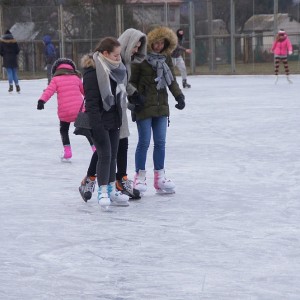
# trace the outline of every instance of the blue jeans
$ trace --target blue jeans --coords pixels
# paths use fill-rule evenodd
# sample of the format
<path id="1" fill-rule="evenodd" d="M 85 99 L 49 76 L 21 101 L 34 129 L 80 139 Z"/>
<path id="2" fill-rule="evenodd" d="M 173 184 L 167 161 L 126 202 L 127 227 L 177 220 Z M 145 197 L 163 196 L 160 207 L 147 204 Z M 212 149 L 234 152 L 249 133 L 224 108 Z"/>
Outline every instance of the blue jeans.
<path id="1" fill-rule="evenodd" d="M 154 170 L 159 170 L 164 169 L 165 151 L 166 136 L 167 126 L 167 117 L 163 116 L 164 117 L 155 117 L 137 121 L 138 137 L 138 142 L 135 154 L 135 159 L 136 173 L 140 170 L 145 170 L 146 161 L 148 148 L 149 148 L 151 137 L 151 129 L 153 133 L 154 148 L 153 153 Z"/>
<path id="2" fill-rule="evenodd" d="M 13 82 L 15 82 L 15 85 L 18 85 L 18 79 L 17 72 L 17 68 L 6 68 L 7 75 L 9 83 L 9 85 L 13 85 Z"/>

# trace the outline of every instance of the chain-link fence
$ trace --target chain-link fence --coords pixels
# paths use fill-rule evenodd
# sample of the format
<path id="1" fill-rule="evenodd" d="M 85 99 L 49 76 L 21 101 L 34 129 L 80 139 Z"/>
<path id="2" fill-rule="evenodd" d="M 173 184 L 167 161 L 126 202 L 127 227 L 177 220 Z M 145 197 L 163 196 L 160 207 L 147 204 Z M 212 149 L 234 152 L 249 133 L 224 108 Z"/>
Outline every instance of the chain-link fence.
<path id="1" fill-rule="evenodd" d="M 273 64 L 273 55 L 270 51 L 274 38 L 274 34 L 280 26 L 284 26 L 292 42 L 294 49 L 293 55 L 289 57 L 291 73 L 300 73 L 299 53 L 300 35 L 300 24 L 286 13 L 260 15 L 256 13 L 255 7 L 241 18 L 237 13 L 233 5 L 234 1 L 225 1 L 225 5 L 220 7 L 218 1 L 203 0 L 197 1 L 182 1 L 176 0 L 139 4 L 129 2 L 125 5 L 116 5 L 106 4 L 96 5 L 80 4 L 72 6 L 63 5 L 15 7 L 0 5 L 0 25 L 1 35 L 7 29 L 11 30 L 20 45 L 21 51 L 19 57 L 20 73 L 21 77 L 36 77 L 45 76 L 42 37 L 47 34 L 51 35 L 54 44 L 59 51 L 60 56 L 69 57 L 79 66 L 81 56 L 91 51 L 103 36 L 118 36 L 127 28 L 133 27 L 146 33 L 155 26 L 160 25 L 168 26 L 175 31 L 179 28 L 183 28 L 185 35 L 184 46 L 193 50 L 192 54 L 184 56 L 190 72 L 196 74 L 228 74 L 235 73 L 240 74 L 259 73 L 272 74 Z M 299 10 L 299 4 L 295 8 Z"/>

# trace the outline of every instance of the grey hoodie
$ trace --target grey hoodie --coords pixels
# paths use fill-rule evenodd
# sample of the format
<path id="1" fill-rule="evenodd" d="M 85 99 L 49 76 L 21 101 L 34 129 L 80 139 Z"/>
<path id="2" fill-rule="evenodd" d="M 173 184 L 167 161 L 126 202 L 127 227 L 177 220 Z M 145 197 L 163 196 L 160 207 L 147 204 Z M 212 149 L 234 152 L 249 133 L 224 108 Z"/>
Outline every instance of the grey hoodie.
<path id="1" fill-rule="evenodd" d="M 130 29 L 125 30 L 118 39 L 121 45 L 121 54 L 122 60 L 126 68 L 128 81 L 129 81 L 131 74 L 131 63 L 141 63 L 145 59 L 147 50 L 147 38 L 145 34 L 140 31 L 133 28 L 128 28 Z M 122 125 L 120 129 L 120 139 L 128 137 L 130 135 L 129 130 L 127 114 L 127 105 L 122 107 Z M 126 89 L 128 95 L 132 95 L 136 91 L 135 87 L 128 83 Z M 132 58 L 132 50 L 136 45 L 141 40 L 141 45 L 138 50 Z"/>

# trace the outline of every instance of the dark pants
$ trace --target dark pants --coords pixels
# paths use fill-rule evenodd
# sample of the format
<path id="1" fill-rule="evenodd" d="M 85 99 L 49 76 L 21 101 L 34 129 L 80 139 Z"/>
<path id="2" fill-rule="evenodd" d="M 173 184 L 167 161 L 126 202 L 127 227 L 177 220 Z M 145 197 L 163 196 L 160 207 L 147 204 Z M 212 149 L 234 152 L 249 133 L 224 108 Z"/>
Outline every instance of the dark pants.
<path id="1" fill-rule="evenodd" d="M 127 176 L 127 163 L 128 143 L 128 138 L 124 138 L 119 140 L 119 143 L 117 155 L 117 169 L 116 178 L 117 180 L 121 180 L 123 176 Z M 89 167 L 87 172 L 87 176 L 96 176 L 97 172 L 97 168 L 98 156 L 97 152 L 94 152 L 91 159 Z"/>
<path id="2" fill-rule="evenodd" d="M 67 145 L 71 145 L 70 144 L 69 134 L 70 122 L 60 121 L 60 133 L 63 146 Z M 93 142 L 91 138 L 89 137 L 87 137 L 88 141 L 92 147 L 93 143 Z"/>
<path id="3" fill-rule="evenodd" d="M 96 170 L 98 185 L 106 185 L 111 182 L 114 182 L 116 177 L 115 173 L 116 167 L 117 154 L 119 141 L 119 129 L 113 130 L 107 130 L 102 126 L 101 128 L 97 128 L 97 130 L 92 130 L 92 136 L 97 152 L 98 157 L 98 161 L 96 164 Z"/>

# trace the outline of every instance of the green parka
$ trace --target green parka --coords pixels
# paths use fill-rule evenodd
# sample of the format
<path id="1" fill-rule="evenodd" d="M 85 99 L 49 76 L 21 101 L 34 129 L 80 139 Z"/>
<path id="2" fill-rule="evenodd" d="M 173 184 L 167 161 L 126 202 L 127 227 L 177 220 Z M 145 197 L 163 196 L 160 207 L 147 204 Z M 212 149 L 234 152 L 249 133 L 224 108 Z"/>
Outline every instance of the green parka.
<path id="1" fill-rule="evenodd" d="M 137 89 L 139 93 L 145 97 L 145 101 L 143 109 L 140 112 L 136 113 L 133 119 L 138 120 L 144 119 L 152 117 L 169 116 L 168 92 L 166 88 L 157 91 L 155 79 L 157 75 L 156 71 L 145 59 L 141 64 L 132 64 L 130 83 Z M 170 29 L 166 27 L 158 27 L 151 31 L 147 36 L 148 43 L 147 47 L 148 53 L 153 52 L 150 45 L 164 38 L 165 42 L 165 47 L 160 54 L 165 55 L 166 57 L 166 63 L 169 67 L 174 78 L 173 82 L 168 87 L 170 91 L 175 98 L 181 94 L 183 94 L 176 80 L 174 69 L 171 58 L 172 51 L 176 48 L 177 40 L 176 34 Z"/>

